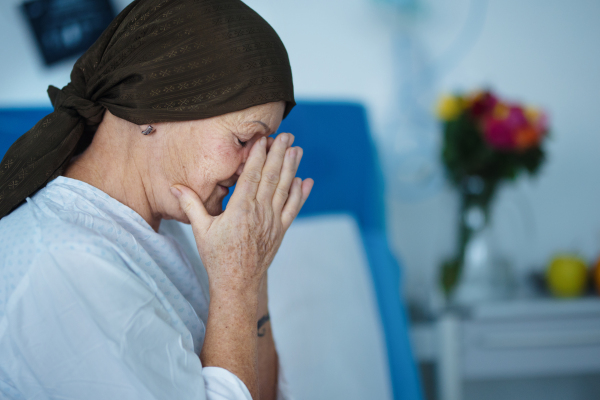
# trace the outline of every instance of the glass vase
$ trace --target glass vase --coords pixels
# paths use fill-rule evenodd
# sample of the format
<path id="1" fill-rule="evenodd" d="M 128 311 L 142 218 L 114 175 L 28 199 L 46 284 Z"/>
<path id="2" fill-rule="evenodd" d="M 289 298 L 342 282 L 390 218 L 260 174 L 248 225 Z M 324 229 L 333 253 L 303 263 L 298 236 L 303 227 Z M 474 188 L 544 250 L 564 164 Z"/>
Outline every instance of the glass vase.
<path id="1" fill-rule="evenodd" d="M 454 257 L 443 265 L 442 274 L 442 283 L 450 304 L 457 305 L 468 305 L 484 301 L 500 300 L 509 298 L 515 293 L 516 283 L 511 266 L 507 259 L 497 251 L 490 222 L 490 210 L 497 188 L 497 182 L 487 181 L 478 176 L 471 176 L 464 181 L 460 191 L 461 197 L 461 205 L 458 223 L 458 241 L 457 250 Z"/>
<path id="2" fill-rule="evenodd" d="M 464 254 L 461 271 L 456 287 L 452 295 L 452 303 L 458 305 L 469 305 L 485 301 L 494 301 L 508 299 L 514 294 L 516 285 L 511 266 L 507 259 L 500 254 L 494 244 L 494 240 L 488 217 L 479 206 L 471 206 L 462 216 L 471 230 L 471 234 L 465 245 Z"/>

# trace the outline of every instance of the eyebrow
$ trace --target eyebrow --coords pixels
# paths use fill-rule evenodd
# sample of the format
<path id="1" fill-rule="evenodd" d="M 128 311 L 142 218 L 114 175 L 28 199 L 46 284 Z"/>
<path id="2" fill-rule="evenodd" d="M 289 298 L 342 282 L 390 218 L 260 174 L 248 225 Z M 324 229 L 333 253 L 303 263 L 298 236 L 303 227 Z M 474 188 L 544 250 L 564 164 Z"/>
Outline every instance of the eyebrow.
<path id="1" fill-rule="evenodd" d="M 264 122 L 260 121 L 251 121 L 251 123 L 257 123 L 263 126 L 267 131 L 268 132 L 272 132 L 271 130 Z"/>

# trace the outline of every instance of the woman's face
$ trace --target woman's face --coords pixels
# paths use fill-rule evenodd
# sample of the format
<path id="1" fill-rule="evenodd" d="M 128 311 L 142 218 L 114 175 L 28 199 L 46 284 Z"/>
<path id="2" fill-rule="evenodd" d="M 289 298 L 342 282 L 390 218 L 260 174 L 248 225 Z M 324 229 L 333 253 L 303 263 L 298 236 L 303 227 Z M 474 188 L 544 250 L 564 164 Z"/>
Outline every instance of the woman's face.
<path id="1" fill-rule="evenodd" d="M 170 192 L 170 187 L 175 184 L 182 184 L 194 190 L 202 200 L 209 214 L 216 216 L 222 212 L 222 201 L 236 182 L 242 171 L 250 150 L 255 141 L 276 132 L 281 122 L 285 107 L 285 102 L 281 101 L 256 106 L 243 110 L 207 119 L 183 122 L 156 124 L 157 132 L 161 131 L 162 141 L 160 163 L 163 180 L 160 185 L 161 208 L 164 218 L 189 223 L 188 219 L 180 209 L 178 201 Z"/>

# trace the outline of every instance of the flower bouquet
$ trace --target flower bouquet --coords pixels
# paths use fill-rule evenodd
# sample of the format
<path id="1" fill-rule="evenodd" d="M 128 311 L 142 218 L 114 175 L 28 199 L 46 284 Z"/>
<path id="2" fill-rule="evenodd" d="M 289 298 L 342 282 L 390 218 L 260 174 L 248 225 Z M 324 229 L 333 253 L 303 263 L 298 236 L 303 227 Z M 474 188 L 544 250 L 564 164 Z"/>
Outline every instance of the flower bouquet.
<path id="1" fill-rule="evenodd" d="M 442 289 L 448 298 L 451 295 L 460 278 L 464 266 L 467 247 L 475 234 L 489 223 L 490 206 L 501 182 L 513 180 L 523 172 L 534 176 L 544 160 L 543 142 L 548 135 L 548 120 L 546 114 L 538 109 L 507 102 L 498 98 L 495 94 L 489 91 L 479 91 L 467 94 L 442 96 L 438 104 L 437 114 L 443 125 L 443 138 L 442 159 L 449 181 L 460 193 L 460 214 L 458 234 L 458 247 L 453 257 L 443 262 L 440 275 Z"/>

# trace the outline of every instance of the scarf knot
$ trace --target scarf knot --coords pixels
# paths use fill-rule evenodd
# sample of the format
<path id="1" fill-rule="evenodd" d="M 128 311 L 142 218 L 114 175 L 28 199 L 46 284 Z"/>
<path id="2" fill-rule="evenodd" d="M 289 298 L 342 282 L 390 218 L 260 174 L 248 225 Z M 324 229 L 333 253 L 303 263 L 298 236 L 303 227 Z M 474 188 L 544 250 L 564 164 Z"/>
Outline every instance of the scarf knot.
<path id="1" fill-rule="evenodd" d="M 48 93 L 55 111 L 61 109 L 66 110 L 71 113 L 76 113 L 85 120 L 86 125 L 99 125 L 103 117 L 105 109 L 103 105 L 87 99 L 79 94 L 79 91 L 74 88 L 72 83 L 70 83 L 61 90 L 51 85 L 48 89 Z"/>

